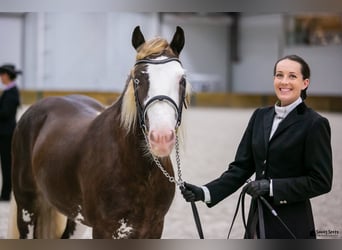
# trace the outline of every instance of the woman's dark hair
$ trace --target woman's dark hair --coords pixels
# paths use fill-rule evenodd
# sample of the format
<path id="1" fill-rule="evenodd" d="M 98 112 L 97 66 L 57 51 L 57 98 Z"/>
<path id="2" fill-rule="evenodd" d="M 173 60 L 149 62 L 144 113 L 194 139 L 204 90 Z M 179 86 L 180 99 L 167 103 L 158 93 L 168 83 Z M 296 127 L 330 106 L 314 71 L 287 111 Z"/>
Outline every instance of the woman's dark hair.
<path id="1" fill-rule="evenodd" d="M 11 81 L 12 79 L 12 81 L 16 80 L 17 76 L 17 73 L 13 73 L 7 72 L 8 75 Z"/>
<path id="2" fill-rule="evenodd" d="M 304 80 L 310 78 L 310 68 L 306 61 L 302 58 L 296 55 L 288 55 L 281 58 L 275 63 L 273 73 L 275 77 L 276 72 L 276 68 L 278 63 L 286 59 L 291 60 L 297 62 L 301 65 L 301 71 Z M 306 93 L 307 89 L 306 87 L 305 89 L 301 91 L 301 97 L 304 101 L 306 99 L 307 95 Z"/>
<path id="3" fill-rule="evenodd" d="M 18 70 L 17 71 L 15 65 L 11 64 L 5 64 L 1 66 L 0 67 L 0 74 L 7 74 L 9 76 L 10 80 L 14 81 L 17 77 L 18 74 L 22 74 L 22 71 Z"/>

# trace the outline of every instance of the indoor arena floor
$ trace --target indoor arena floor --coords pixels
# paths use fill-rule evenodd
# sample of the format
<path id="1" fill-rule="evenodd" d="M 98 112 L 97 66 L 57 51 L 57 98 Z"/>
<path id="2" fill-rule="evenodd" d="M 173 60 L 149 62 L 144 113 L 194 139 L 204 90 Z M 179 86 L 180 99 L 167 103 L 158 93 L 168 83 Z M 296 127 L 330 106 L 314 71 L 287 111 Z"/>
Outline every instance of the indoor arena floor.
<path id="1" fill-rule="evenodd" d="M 254 109 L 203 108 L 190 108 L 185 115 L 185 137 L 181 152 L 181 159 L 183 179 L 188 182 L 199 185 L 205 184 L 219 176 L 233 159 L 238 145 L 249 119 Z M 330 193 L 312 199 L 312 203 L 317 233 L 319 238 L 331 239 L 342 238 L 342 200 L 341 196 L 342 188 L 342 113 L 321 112 L 321 114 L 329 119 L 332 132 L 332 142 L 334 173 L 333 189 Z M 232 220 L 240 189 L 238 191 L 214 207 L 209 209 L 202 202 L 196 202 L 201 219 L 205 238 L 212 239 L 225 239 Z M 194 239 L 198 238 L 190 204 L 184 201 L 178 189 L 174 200 L 166 217 L 162 238 L 175 239 Z M 6 238 L 7 224 L 9 209 L 9 203 L 0 202 L 0 238 Z M 243 228 L 240 210 L 230 237 L 238 239 L 243 237 Z M 246 208 L 250 200 L 248 196 Z"/>

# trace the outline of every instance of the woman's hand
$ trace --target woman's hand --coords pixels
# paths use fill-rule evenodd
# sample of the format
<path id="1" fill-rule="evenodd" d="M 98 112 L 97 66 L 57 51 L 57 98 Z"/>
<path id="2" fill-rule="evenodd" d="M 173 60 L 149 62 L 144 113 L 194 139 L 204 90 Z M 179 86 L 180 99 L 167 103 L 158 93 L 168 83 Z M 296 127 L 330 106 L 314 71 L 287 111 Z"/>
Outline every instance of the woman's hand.
<path id="1" fill-rule="evenodd" d="M 262 180 L 257 180 L 249 182 L 243 189 L 243 190 L 254 198 L 256 198 L 260 196 L 269 195 L 270 189 L 270 181 L 266 179 L 260 179 Z"/>
<path id="2" fill-rule="evenodd" d="M 201 200 L 204 201 L 204 192 L 201 187 L 196 186 L 189 183 L 184 182 L 184 187 L 186 188 L 181 188 L 181 192 L 184 198 L 187 202 L 193 202 Z"/>

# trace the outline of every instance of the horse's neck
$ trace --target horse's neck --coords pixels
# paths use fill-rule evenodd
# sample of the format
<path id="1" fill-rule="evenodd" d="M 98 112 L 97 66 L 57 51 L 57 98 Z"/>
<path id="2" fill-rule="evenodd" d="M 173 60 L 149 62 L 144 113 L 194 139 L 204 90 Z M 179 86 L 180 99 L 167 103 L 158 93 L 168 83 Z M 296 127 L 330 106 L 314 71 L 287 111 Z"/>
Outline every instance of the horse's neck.
<path id="1" fill-rule="evenodd" d="M 97 134 L 101 137 L 106 140 L 110 140 L 113 142 L 119 143 L 121 148 L 128 147 L 133 148 L 138 147 L 134 150 L 139 151 L 142 143 L 144 139 L 141 129 L 140 130 L 137 123 L 129 133 L 121 124 L 121 107 L 122 103 L 120 98 L 119 100 L 110 106 L 99 115 L 93 122 L 91 128 L 92 132 Z M 96 131 L 100 129 L 102 131 Z"/>
<path id="2" fill-rule="evenodd" d="M 145 139 L 141 129 L 139 127 L 138 122 L 131 131 L 127 133 L 127 130 L 121 126 L 121 103 L 117 102 L 109 107 L 98 116 L 94 121 L 92 125 L 92 134 L 96 134 L 98 136 L 90 136 L 87 141 L 93 144 L 101 144 L 101 149 L 100 154 L 112 149 L 112 144 L 116 148 L 117 152 L 113 157 L 117 159 L 120 158 L 120 162 L 125 162 L 119 166 L 122 166 L 122 171 L 126 171 L 130 172 L 133 168 L 136 175 L 147 176 L 152 172 L 158 175 L 159 170 L 154 165 L 153 160 L 147 148 Z M 165 157 L 160 160 L 166 171 L 173 175 L 172 163 L 169 157 Z"/>

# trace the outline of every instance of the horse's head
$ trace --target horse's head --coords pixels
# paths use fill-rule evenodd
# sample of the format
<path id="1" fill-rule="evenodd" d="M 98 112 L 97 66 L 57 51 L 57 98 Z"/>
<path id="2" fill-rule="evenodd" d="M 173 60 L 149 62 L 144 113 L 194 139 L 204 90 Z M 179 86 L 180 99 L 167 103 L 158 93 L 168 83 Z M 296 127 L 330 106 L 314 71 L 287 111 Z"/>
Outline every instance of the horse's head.
<path id="1" fill-rule="evenodd" d="M 129 131 L 133 128 L 137 120 L 147 139 L 151 153 L 156 156 L 161 157 L 168 156 L 171 152 L 175 144 L 177 130 L 181 122 L 183 106 L 188 101 L 188 92 L 189 88 L 186 83 L 185 72 L 179 59 L 179 55 L 184 45 L 184 31 L 178 26 L 170 44 L 163 38 L 156 38 L 149 41 L 146 41 L 138 26 L 136 27 L 132 36 L 132 42 L 133 46 L 137 51 L 136 62 L 129 79 L 124 96 L 123 105 L 123 110 L 121 120 L 124 127 Z M 131 103 L 135 103 L 134 107 Z"/>

